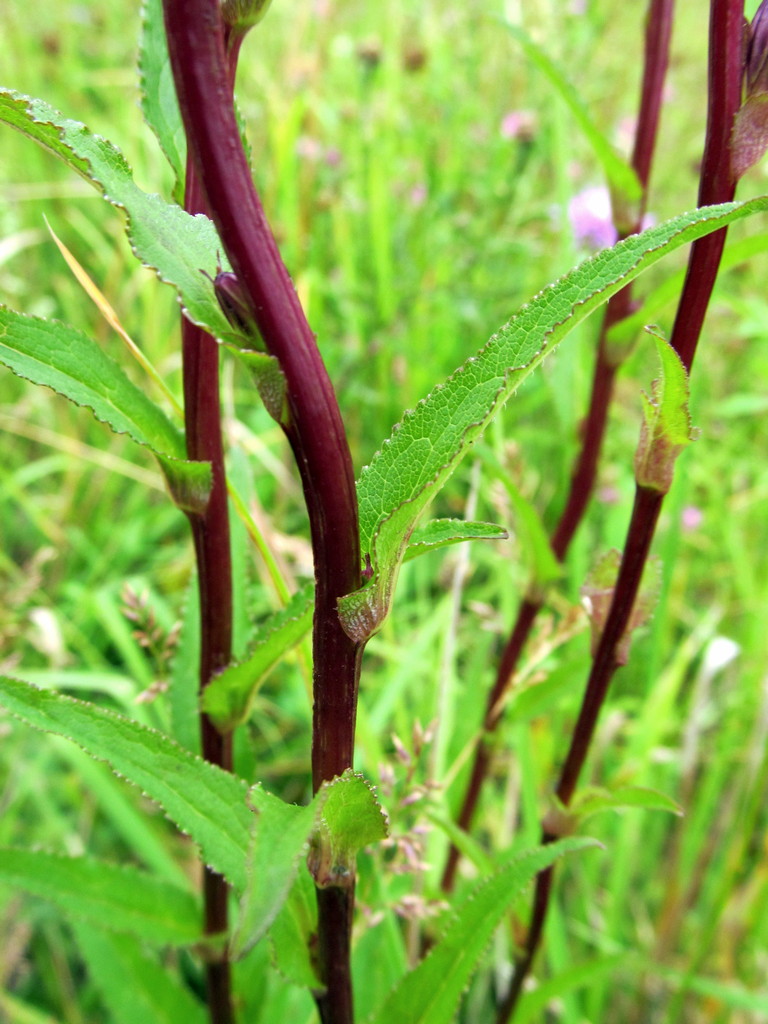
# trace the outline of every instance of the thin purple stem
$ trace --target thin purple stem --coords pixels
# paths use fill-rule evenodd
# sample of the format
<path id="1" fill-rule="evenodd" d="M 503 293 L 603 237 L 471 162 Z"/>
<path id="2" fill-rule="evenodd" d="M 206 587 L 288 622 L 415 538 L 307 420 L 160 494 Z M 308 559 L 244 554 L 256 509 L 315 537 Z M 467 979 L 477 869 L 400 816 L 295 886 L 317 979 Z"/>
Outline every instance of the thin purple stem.
<path id="1" fill-rule="evenodd" d="M 582 705 L 555 793 L 564 806 L 570 803 L 587 756 L 598 718 L 617 665 L 616 649 L 627 627 L 663 502 L 664 493 L 637 486 L 634 506 L 609 614 L 595 654 Z M 740 105 L 743 62 L 743 0 L 712 0 L 710 11 L 707 132 L 699 195 L 700 205 L 732 200 L 736 183 L 731 170 L 730 140 L 733 122 Z M 716 276 L 725 239 L 725 229 L 692 244 L 686 278 L 670 342 L 688 370 L 692 364 Z M 550 897 L 553 873 L 551 867 L 538 876 L 526 947 L 517 965 L 510 990 L 498 1009 L 497 1024 L 507 1024 L 513 1013 L 542 936 Z M 550 843 L 555 837 L 544 827 L 541 841 Z"/>
<path id="2" fill-rule="evenodd" d="M 599 338 L 588 412 L 583 428 L 580 452 L 572 474 L 567 500 L 551 539 L 553 554 L 562 562 L 585 513 L 593 492 L 614 384 L 621 357 L 607 341 L 610 329 L 633 312 L 632 289 L 628 286 L 612 296 L 607 305 Z M 657 136 L 663 86 L 667 70 L 674 0 L 650 0 L 646 27 L 644 74 L 632 162 L 642 187 L 642 197 L 635 224 L 626 233 L 639 230 L 645 208 L 650 169 Z M 529 597 L 521 605 L 498 667 L 495 681 L 487 699 L 482 738 L 478 745 L 457 823 L 466 832 L 471 827 L 490 763 L 491 738 L 501 719 L 502 700 L 512 683 L 515 670 L 543 602 Z M 461 851 L 452 843 L 441 882 L 442 891 L 450 892 L 454 885 Z"/>
<path id="3" fill-rule="evenodd" d="M 230 538 L 219 391 L 219 349 L 214 337 L 182 317 L 182 355 L 187 453 L 190 459 L 212 462 L 212 489 L 205 512 L 201 515 L 189 514 L 197 562 L 200 605 L 201 648 L 199 674 L 200 692 L 216 673 L 226 667 L 231 659 L 232 623 L 232 575 Z M 230 963 L 226 950 L 206 962 L 207 998 L 212 1024 L 233 1024 Z M 226 934 L 228 927 L 228 886 L 223 877 L 206 866 L 203 873 L 204 934 Z M 231 737 L 222 737 L 206 714 L 200 714 L 202 756 L 228 771 L 232 766 Z M 194 168 L 188 162 L 185 195 L 185 209 L 192 213 L 204 212 L 204 206 Z"/>
<path id="4" fill-rule="evenodd" d="M 207 206 L 234 270 L 252 304 L 254 317 L 269 352 L 278 360 L 286 382 L 287 419 L 283 424 L 301 475 L 309 517 L 315 563 L 316 598 L 313 637 L 314 659 L 314 690 L 312 772 L 314 790 L 352 765 L 357 693 L 361 648 L 344 633 L 337 612 L 337 599 L 362 585 L 356 495 L 351 458 L 338 403 L 314 338 L 280 255 L 252 182 L 232 106 L 226 53 L 227 41 L 220 21 L 218 0 L 165 0 L 164 9 L 171 62 L 192 161 L 198 174 Z M 351 978 L 349 968 L 349 926 L 355 891 L 349 888 L 342 895 L 348 906 L 341 931 L 324 920 L 328 901 L 319 899 L 320 964 L 334 963 L 334 972 L 323 979 L 327 992 L 317 1001 L 324 1024 L 352 1024 Z M 324 954 L 323 943 L 334 940 L 333 957 Z"/>

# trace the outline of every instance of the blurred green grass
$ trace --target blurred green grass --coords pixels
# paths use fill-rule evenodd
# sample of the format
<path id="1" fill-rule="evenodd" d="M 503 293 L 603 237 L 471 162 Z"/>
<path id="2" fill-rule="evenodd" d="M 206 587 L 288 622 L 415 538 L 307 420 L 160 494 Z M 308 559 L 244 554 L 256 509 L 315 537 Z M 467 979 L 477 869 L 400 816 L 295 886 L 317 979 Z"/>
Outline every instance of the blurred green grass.
<path id="1" fill-rule="evenodd" d="M 564 213 L 570 196 L 601 178 L 593 156 L 553 94 L 495 20 L 519 5 L 331 2 L 291 6 L 277 1 L 244 49 L 238 95 L 248 126 L 257 183 L 339 391 L 357 468 L 366 462 L 400 414 L 485 341 L 518 305 L 579 259 Z M 758 999 L 766 965 L 766 688 L 766 404 L 768 309 L 765 254 L 721 275 L 694 370 L 692 411 L 703 435 L 681 459 L 656 546 L 665 566 L 661 605 L 614 686 L 584 782 L 654 786 L 681 802 L 685 818 L 634 810 L 588 822 L 607 850 L 575 861 L 563 872 L 540 972 L 546 986 L 521 1006 L 521 1019 L 539 1019 L 548 998 L 547 1021 L 759 1022 L 768 1012 Z M 87 694 L 165 728 L 167 699 L 134 703 L 159 673 L 120 612 L 124 584 L 143 593 L 165 631 L 180 615 L 193 560 L 184 522 L 166 500 L 155 467 L 62 400 L 4 374 L 0 388 L 1 662 L 20 677 L 89 671 Z M 367 651 L 360 712 L 359 766 L 382 784 L 395 835 L 413 840 L 424 814 L 397 801 L 436 780 L 444 785 L 426 799 L 440 816 L 456 806 L 497 653 L 525 583 L 525 552 L 513 542 L 420 559 L 404 567 L 393 616 Z M 0 151 L 0 301 L 79 325 L 121 358 L 121 347 L 72 279 L 45 228 L 43 214 L 114 304 L 124 325 L 179 393 L 178 314 L 172 294 L 132 261 L 119 215 L 46 154 L 6 129 Z M 559 637 L 588 565 L 601 550 L 622 544 L 631 496 L 631 459 L 640 420 L 639 392 L 656 374 L 652 349 L 641 341 L 622 372 L 596 502 L 569 558 L 566 577 L 532 646 L 550 686 L 505 724 L 475 837 L 492 849 L 532 843 L 576 712 L 588 654 L 585 634 Z M 169 194 L 171 177 L 141 120 L 133 65 L 139 26 L 136 6 L 13 2 L 4 11 L 4 84 L 45 99 L 120 145 L 143 187 Z M 168 825 L 105 770 L 3 720 L 1 841 L 140 859 L 157 871 L 188 860 Z M 557 516 L 586 398 L 596 324 L 590 323 L 515 398 L 490 437 L 521 489 L 551 525 Z M 623 139 L 635 108 L 643 5 L 621 10 L 602 0 L 578 15 L 570 3 L 526 3 L 525 24 L 561 64 L 609 138 Z M 59 1021 L 99 1021 L 105 1013 L 83 982 L 72 941 L 52 911 L 5 894 L 0 925 L 10 955 L 0 983 Z M 706 28 L 695 5 L 680 5 L 650 208 L 660 220 L 694 205 L 702 135 Z M 228 437 L 249 454 L 246 491 L 265 511 L 270 535 L 294 573 L 306 572 L 305 520 L 288 454 L 243 377 L 230 366 L 224 374 Z M 291 800 L 306 788 L 309 710 L 299 672 L 290 662 L 267 685 L 239 754 L 241 768 Z M 413 893 L 434 898 L 446 841 L 437 829 L 424 842 L 429 871 L 396 874 L 397 852 L 386 851 L 361 868 L 361 902 L 388 906 Z M 467 466 L 441 498 L 439 513 L 462 514 L 474 487 L 480 519 L 508 516 L 500 494 Z M 489 1021 L 491 981 L 509 956 L 510 936 L 501 934 L 463 1006 L 462 1021 Z M 410 774 L 394 754 L 393 731 L 409 746 L 415 719 L 425 725 L 439 716 L 439 731 Z M 241 575 L 262 610 L 269 599 L 257 558 L 249 554 Z M 683 261 L 681 255 L 640 279 L 638 296 L 652 292 Z M 505 138 L 503 118 L 518 110 L 530 117 L 530 133 Z M 381 952 L 373 929 L 359 946 L 358 971 Z M 739 187 L 743 197 L 766 190 L 760 166 Z M 675 308 L 667 304 L 653 316 L 668 331 Z M 732 240 L 758 235 L 761 224 L 732 231 Z M 404 926 L 412 943 L 420 922 Z"/>

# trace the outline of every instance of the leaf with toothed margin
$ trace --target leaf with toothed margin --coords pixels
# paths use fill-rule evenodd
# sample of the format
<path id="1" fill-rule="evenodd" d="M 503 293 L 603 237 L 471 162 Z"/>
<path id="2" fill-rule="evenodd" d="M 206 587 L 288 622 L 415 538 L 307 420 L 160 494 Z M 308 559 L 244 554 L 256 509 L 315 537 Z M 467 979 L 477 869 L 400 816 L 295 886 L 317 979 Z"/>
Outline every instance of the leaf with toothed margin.
<path id="1" fill-rule="evenodd" d="M 183 946 L 194 944 L 202 939 L 201 907 L 199 899 L 188 890 L 127 865 L 117 865 L 85 857 L 72 857 L 36 850 L 0 847 L 0 881 L 18 891 L 26 892 L 49 902 L 58 908 L 69 918 L 88 921 L 114 931 L 134 934 L 150 944 Z"/>
<path id="2" fill-rule="evenodd" d="M 246 782 L 191 753 L 160 733 L 113 712 L 67 696 L 43 690 L 3 675 L 0 679 L 0 705 L 32 727 L 71 739 L 97 760 L 106 761 L 115 773 L 127 779 L 163 808 L 168 817 L 199 846 L 206 864 L 224 876 L 240 891 L 246 884 L 245 862 L 255 817 L 247 803 L 248 787 Z"/>
<path id="3" fill-rule="evenodd" d="M 210 1020 L 205 1007 L 177 972 L 169 971 L 167 963 L 132 936 L 115 933 L 82 921 L 71 921 L 71 930 L 88 972 L 89 989 L 94 986 L 108 1014 L 110 1024 L 205 1024 Z M 14 1019 L 15 1024 L 42 1024 L 36 1015 L 34 1019 Z M 214 950 L 206 950 L 209 955 L 215 955 Z"/>
<path id="4" fill-rule="evenodd" d="M 248 882 L 240 904 L 240 915 L 232 941 L 233 956 L 243 956 L 267 932 L 286 902 L 297 879 L 302 860 L 309 849 L 309 865 L 318 886 L 349 886 L 354 878 L 356 854 L 362 847 L 387 837 L 386 819 L 371 787 L 362 776 L 350 770 L 322 785 L 309 806 L 299 807 L 284 804 L 255 786 L 250 794 L 263 802 L 256 806 L 257 818 L 262 819 L 265 798 L 269 797 L 272 813 L 269 820 L 260 820 L 254 832 L 248 860 Z"/>
<path id="5" fill-rule="evenodd" d="M 178 506 L 186 511 L 202 511 L 207 503 L 211 481 L 210 463 L 186 461 L 183 435 L 168 418 L 126 375 L 119 365 L 92 340 L 76 329 L 60 322 L 29 316 L 0 306 L 0 361 L 19 376 L 36 384 L 48 387 L 80 406 L 88 407 L 100 421 L 153 452 L 161 465 L 172 496 Z"/>
<path id="6" fill-rule="evenodd" d="M 163 19 L 162 0 L 145 0 L 142 9 L 142 27 L 139 51 L 140 93 L 141 110 L 145 121 L 154 133 L 174 173 L 175 178 L 173 197 L 181 206 L 183 199 L 186 159 L 186 139 L 172 74 Z"/>
<path id="7" fill-rule="evenodd" d="M 554 843 L 521 854 L 489 878 L 482 881 L 453 911 L 442 935 L 416 967 L 405 975 L 376 1011 L 365 1019 L 365 1024 L 449 1024 L 454 1019 L 461 996 L 486 949 L 496 927 L 524 893 L 535 876 L 565 853 L 597 845 L 593 839 L 577 838 Z"/>
<path id="8" fill-rule="evenodd" d="M 745 217 L 768 210 L 768 196 L 741 203 L 730 203 L 693 211 L 630 237 L 588 259 L 522 307 L 475 356 L 471 357 L 402 419 L 362 473 L 358 482 L 362 554 L 369 557 L 373 573 L 363 588 L 339 599 L 339 615 L 346 631 L 356 642 L 364 642 L 377 630 L 389 610 L 398 570 L 413 530 L 423 512 L 504 403 L 563 337 L 602 303 L 670 251 Z"/>
<path id="9" fill-rule="evenodd" d="M 68 119 L 43 101 L 31 98 L 7 89 L 0 89 L 0 121 L 18 130 L 63 160 L 67 165 L 100 190 L 106 200 L 127 213 L 127 234 L 134 252 L 144 265 L 156 271 L 160 279 L 176 288 L 189 318 L 218 338 L 232 337 L 232 329 L 215 299 L 213 287 L 200 271 L 215 272 L 223 250 L 213 223 L 203 215 L 192 215 L 157 195 L 143 192 L 134 182 L 131 169 L 120 151 L 109 141 L 93 133 L 84 124 Z"/>
<path id="10" fill-rule="evenodd" d="M 364 846 L 383 840 L 387 834 L 387 820 L 371 786 L 363 776 L 349 769 L 321 787 L 322 799 L 319 803 L 319 812 L 308 861 L 309 868 L 318 887 L 354 885 L 355 857 Z"/>

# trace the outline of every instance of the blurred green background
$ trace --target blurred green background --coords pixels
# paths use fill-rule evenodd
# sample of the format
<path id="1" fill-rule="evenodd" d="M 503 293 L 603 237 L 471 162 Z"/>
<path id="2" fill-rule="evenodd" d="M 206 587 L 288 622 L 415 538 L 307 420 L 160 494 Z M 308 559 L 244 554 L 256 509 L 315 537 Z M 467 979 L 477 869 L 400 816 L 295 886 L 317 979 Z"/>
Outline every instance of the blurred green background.
<path id="1" fill-rule="evenodd" d="M 602 180 L 594 155 L 559 98 L 499 22 L 521 21 L 565 73 L 605 135 L 626 154 L 637 104 L 644 5 L 549 0 L 372 5 L 354 0 L 277 1 L 244 46 L 237 90 L 262 199 L 338 390 L 358 471 L 402 414 L 478 347 L 528 298 L 583 257 L 567 217 L 570 198 Z M 681 458 L 655 546 L 664 566 L 661 600 L 652 623 L 634 639 L 631 663 L 617 675 L 583 782 L 657 787 L 682 805 L 684 817 L 636 810 L 596 817 L 584 829 L 606 844 L 564 867 L 538 974 L 544 987 L 526 997 L 518 1020 L 757 1023 L 766 1019 L 766 792 L 768 546 L 766 225 L 753 219 L 734 228 L 694 369 L 692 411 L 702 436 Z M 190 671 L 169 658 L 189 586 L 193 558 L 185 521 L 166 498 L 156 466 L 76 407 L 5 372 L 0 375 L 0 667 L 5 673 L 78 693 L 165 729 L 169 714 L 168 679 L 182 686 Z M 456 810 L 494 665 L 527 580 L 527 553 L 507 500 L 480 459 L 467 462 L 439 499 L 436 514 L 473 515 L 510 526 L 512 541 L 422 557 L 403 568 L 392 616 L 366 652 L 359 722 L 359 766 L 380 787 L 396 841 L 361 864 L 360 903 L 404 930 L 406 948 L 415 949 L 435 898 L 447 840 L 430 821 Z M 623 541 L 633 490 L 632 457 L 640 423 L 640 395 L 657 373 L 653 345 L 642 335 L 620 375 L 597 495 L 537 634 L 504 726 L 475 836 L 489 851 L 533 844 L 569 736 L 588 665 L 588 637 L 578 611 L 578 589 L 595 557 Z M 180 394 L 178 308 L 173 294 L 130 256 L 120 214 L 49 155 L 6 127 L 0 147 L 0 302 L 77 325 L 127 365 L 122 344 L 74 279 L 45 227 L 47 221 L 116 308 L 121 323 Z M 7 1 L 3 11 L 3 84 L 45 100 L 120 146 L 142 187 L 169 196 L 172 178 L 154 138 L 141 123 L 136 65 L 139 5 Z M 159 871 L 195 870 L 185 844 L 147 803 L 78 752 L 0 717 L 0 841 L 139 861 Z M 562 505 L 589 388 L 598 317 L 591 318 L 512 400 L 487 437 L 517 487 L 551 527 Z M 66 924 L 44 904 L 0 891 L 0 1019 L 87 1023 L 111 1020 L 86 976 Z M 225 360 L 223 390 L 233 476 L 290 579 L 312 572 L 305 515 L 287 447 L 241 371 Z M 705 113 L 706 18 L 701 5 L 680 4 L 649 208 L 658 221 L 695 206 Z M 270 677 L 240 744 L 238 770 L 293 801 L 307 795 L 310 720 L 305 661 L 299 655 Z M 637 282 L 653 321 L 670 330 L 684 251 L 665 260 Z M 237 530 L 242 644 L 248 615 L 265 613 L 274 603 L 260 559 Z M 462 1007 L 461 1021 L 491 1021 L 491 990 L 508 963 L 511 937 L 501 933 Z M 312 1019 L 311 1001 L 276 984 L 249 1020 Z M 361 977 L 380 954 L 375 929 L 361 919 L 356 968 Z M 742 199 L 767 191 L 763 163 L 741 182 Z M 434 738 L 416 755 L 415 723 L 434 723 Z M 127 586 L 140 602 L 139 624 L 126 617 Z M 392 734 L 414 755 L 407 766 Z"/>

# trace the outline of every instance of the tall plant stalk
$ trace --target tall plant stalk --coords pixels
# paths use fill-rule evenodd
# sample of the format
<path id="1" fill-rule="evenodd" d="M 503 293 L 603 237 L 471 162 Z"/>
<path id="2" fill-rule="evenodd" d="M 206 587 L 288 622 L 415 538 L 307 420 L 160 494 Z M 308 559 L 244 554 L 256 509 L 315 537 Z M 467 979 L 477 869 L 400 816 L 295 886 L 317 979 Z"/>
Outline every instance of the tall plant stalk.
<path id="1" fill-rule="evenodd" d="M 555 793 L 563 806 L 569 806 L 588 753 L 598 717 L 620 659 L 616 651 L 626 632 L 666 492 L 638 483 L 624 550 L 610 608 L 595 654 L 583 701 Z M 699 205 L 730 201 L 735 193 L 736 179 L 733 169 L 731 143 L 734 120 L 741 104 L 743 69 L 743 0 L 712 0 L 710 10 L 708 72 L 708 116 L 699 192 Z M 692 244 L 686 277 L 670 341 L 687 371 L 692 365 L 724 245 L 726 230 L 722 230 Z M 538 876 L 525 948 L 517 963 L 510 989 L 500 1005 L 496 1024 L 506 1024 L 511 1019 L 541 939 L 551 895 L 553 871 L 549 868 Z M 550 842 L 557 836 L 544 824 L 542 842 Z"/>
<path id="2" fill-rule="evenodd" d="M 584 516 L 593 491 L 615 378 L 624 353 L 608 341 L 610 329 L 633 312 L 632 287 L 628 286 L 612 296 L 607 305 L 600 331 L 587 416 L 583 427 L 581 448 L 573 470 L 567 500 L 551 539 L 552 550 L 558 561 L 563 562 L 571 542 Z M 632 159 L 632 164 L 641 186 L 641 199 L 631 225 L 623 227 L 619 233 L 626 236 L 640 229 L 647 203 L 648 185 L 658 131 L 662 93 L 667 69 L 673 16 L 674 0 L 650 0 L 646 22 L 643 77 Z M 493 736 L 501 720 L 504 697 L 508 691 L 521 655 L 539 613 L 544 605 L 543 596 L 534 591 L 523 600 L 498 665 L 495 682 L 488 695 L 482 730 L 457 822 L 464 831 L 470 830 L 490 765 Z M 460 857 L 459 848 L 453 843 L 449 850 L 441 884 L 446 893 L 453 889 Z"/>
<path id="3" fill-rule="evenodd" d="M 312 778 L 314 791 L 352 765 L 357 692 L 362 645 L 353 642 L 342 629 L 337 612 L 337 599 L 362 585 L 356 495 L 351 458 L 338 404 L 314 338 L 266 220 L 240 140 L 232 102 L 226 36 L 217 0 L 165 0 L 164 9 L 171 62 L 192 161 L 208 211 L 217 228 L 223 247 L 252 307 L 252 314 L 269 353 L 277 359 L 286 383 L 286 413 L 280 420 L 299 467 L 308 511 L 314 556 L 316 591 L 314 633 Z M 328 1024 L 352 1024 L 352 994 L 349 961 L 354 886 L 348 881 L 345 887 L 318 888 L 318 960 L 325 989 L 316 997 L 322 1020 Z"/>

